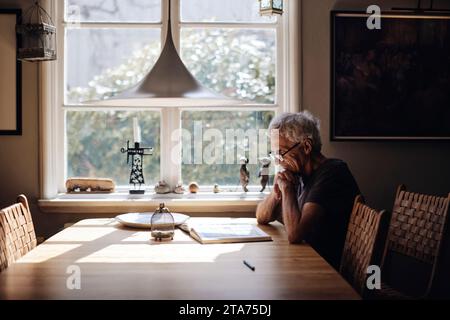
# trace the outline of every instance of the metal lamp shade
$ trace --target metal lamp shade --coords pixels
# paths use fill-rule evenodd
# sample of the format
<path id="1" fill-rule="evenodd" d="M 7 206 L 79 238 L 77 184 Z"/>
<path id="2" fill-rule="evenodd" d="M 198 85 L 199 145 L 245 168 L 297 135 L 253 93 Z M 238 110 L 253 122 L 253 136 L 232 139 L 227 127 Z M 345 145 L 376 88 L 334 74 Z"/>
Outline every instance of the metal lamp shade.
<path id="1" fill-rule="evenodd" d="M 179 56 L 173 41 L 171 28 L 170 17 L 165 45 L 159 58 L 154 66 L 147 76 L 135 86 L 107 100 L 93 101 L 86 103 L 100 106 L 123 107 L 145 107 L 149 106 L 164 107 L 207 107 L 237 105 L 248 103 L 223 96 L 208 89 L 201 85 L 189 71 Z"/>

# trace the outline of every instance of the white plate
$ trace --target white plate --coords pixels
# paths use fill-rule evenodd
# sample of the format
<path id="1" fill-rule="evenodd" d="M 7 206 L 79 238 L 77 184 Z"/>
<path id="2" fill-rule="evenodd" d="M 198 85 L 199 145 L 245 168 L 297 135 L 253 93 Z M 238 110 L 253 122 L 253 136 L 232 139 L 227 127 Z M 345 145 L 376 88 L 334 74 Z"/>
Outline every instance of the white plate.
<path id="1" fill-rule="evenodd" d="M 128 213 L 116 216 L 115 219 L 122 224 L 129 227 L 138 228 L 151 228 L 151 218 L 154 213 Z M 175 226 L 181 225 L 186 222 L 189 218 L 189 216 L 183 214 L 177 213 L 171 213 L 175 221 Z"/>

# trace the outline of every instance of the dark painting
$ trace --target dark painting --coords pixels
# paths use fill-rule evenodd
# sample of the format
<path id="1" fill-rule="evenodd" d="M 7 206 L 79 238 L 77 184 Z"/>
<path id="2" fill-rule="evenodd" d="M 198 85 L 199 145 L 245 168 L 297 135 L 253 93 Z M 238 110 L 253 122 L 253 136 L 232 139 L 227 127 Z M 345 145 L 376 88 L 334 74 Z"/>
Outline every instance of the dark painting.
<path id="1" fill-rule="evenodd" d="M 366 25 L 367 15 L 363 14 L 356 15 L 333 12 L 332 20 L 332 139 L 450 139 L 450 17 L 440 16 L 414 16 L 382 15 L 381 30 L 369 30 Z"/>

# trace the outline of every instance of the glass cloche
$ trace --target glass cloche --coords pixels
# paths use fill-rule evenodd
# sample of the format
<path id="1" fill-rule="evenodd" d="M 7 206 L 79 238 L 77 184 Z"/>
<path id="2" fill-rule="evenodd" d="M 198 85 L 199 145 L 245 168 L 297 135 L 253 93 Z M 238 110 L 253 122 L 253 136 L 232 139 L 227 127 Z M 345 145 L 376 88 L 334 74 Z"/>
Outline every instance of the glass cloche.
<path id="1" fill-rule="evenodd" d="M 161 241 L 164 239 L 168 239 L 173 240 L 174 235 L 175 231 L 175 221 L 173 216 L 170 211 L 165 205 L 164 203 L 161 203 L 157 209 L 156 209 L 151 218 L 151 237 L 157 241 Z"/>

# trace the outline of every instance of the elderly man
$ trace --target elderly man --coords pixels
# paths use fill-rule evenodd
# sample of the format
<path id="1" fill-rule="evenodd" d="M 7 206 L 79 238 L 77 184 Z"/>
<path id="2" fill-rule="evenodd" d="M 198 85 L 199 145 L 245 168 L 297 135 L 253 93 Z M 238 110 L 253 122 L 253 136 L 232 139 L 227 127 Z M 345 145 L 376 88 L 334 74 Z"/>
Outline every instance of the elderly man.
<path id="1" fill-rule="evenodd" d="M 267 224 L 273 221 L 277 220 L 283 223 L 286 229 L 290 243 L 299 243 L 305 240 L 337 270 L 339 266 L 349 219 L 355 197 L 360 193 L 358 186 L 346 163 L 337 159 L 328 159 L 321 152 L 322 145 L 319 130 L 319 121 L 309 112 L 282 114 L 273 120 L 270 129 L 274 162 L 282 168 L 275 178 L 273 191 L 265 200 L 258 205 L 256 215 L 259 224 Z"/>

